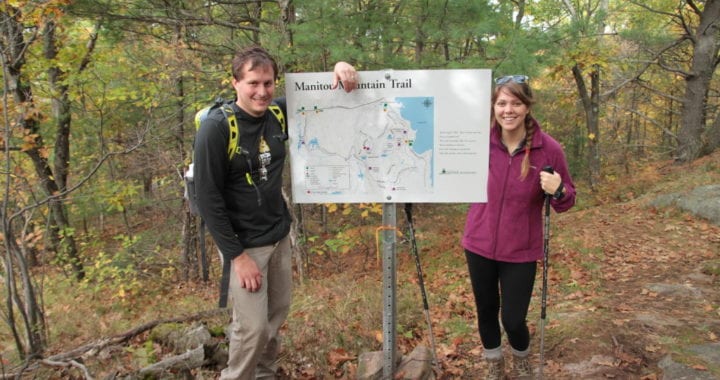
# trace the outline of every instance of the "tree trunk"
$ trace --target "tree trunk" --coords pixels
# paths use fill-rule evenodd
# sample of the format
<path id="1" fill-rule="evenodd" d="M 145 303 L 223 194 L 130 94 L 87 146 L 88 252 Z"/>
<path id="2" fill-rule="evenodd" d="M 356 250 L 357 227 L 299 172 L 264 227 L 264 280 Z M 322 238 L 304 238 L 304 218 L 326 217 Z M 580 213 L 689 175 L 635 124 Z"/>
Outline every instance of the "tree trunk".
<path id="1" fill-rule="evenodd" d="M 12 221 L 3 218 L 3 233 L 7 238 L 5 239 L 4 276 L 7 295 L 4 313 L 6 322 L 11 330 L 16 344 L 17 353 L 21 358 L 39 356 L 44 352 L 45 345 L 46 327 L 42 309 L 38 302 L 28 265 L 20 249 L 13 238 L 14 234 L 11 227 Z M 20 315 L 24 330 L 24 337 L 20 336 L 15 315 L 16 310 Z M 18 281 L 23 285 L 18 287 Z"/>
<path id="2" fill-rule="evenodd" d="M 280 7 L 283 22 L 282 29 L 286 39 L 288 46 L 294 46 L 294 42 L 292 30 L 289 26 L 295 23 L 296 19 L 295 12 L 295 8 L 291 0 L 280 0 L 278 3 Z"/>
<path id="3" fill-rule="evenodd" d="M 575 79 L 579 94 L 581 98 L 586 118 L 586 126 L 588 134 L 588 141 L 587 162 L 589 173 L 590 188 L 594 191 L 599 183 L 601 167 L 600 160 L 600 147 L 599 143 L 600 133 L 599 129 L 600 89 L 600 76 L 598 67 L 594 67 L 590 74 L 591 84 L 591 91 L 589 93 L 579 65 L 575 64 L 572 69 L 573 74 Z"/>
<path id="4" fill-rule="evenodd" d="M 680 162 L 690 162 L 700 157 L 703 152 L 703 137 L 706 129 L 707 97 L 711 80 L 718 62 L 718 53 L 720 45 L 720 0 L 708 0 L 701 15 L 700 23 L 693 38 L 694 48 L 690 74 L 686 76 L 686 87 L 684 101 L 682 109 L 680 130 L 678 132 L 678 148 L 676 160 Z"/>
<path id="5" fill-rule="evenodd" d="M 70 102 L 68 92 L 68 87 L 64 82 L 66 75 L 56 64 L 48 68 L 48 77 L 55 94 L 52 100 L 57 129 L 56 133 L 54 155 L 54 171 L 50 173 L 50 179 L 56 183 L 52 190 L 49 194 L 55 194 L 55 186 L 59 193 L 66 192 L 69 171 L 70 151 L 70 131 L 71 119 Z M 66 255 L 77 279 L 82 279 L 84 275 L 84 269 L 81 264 L 74 239 L 67 228 L 69 225 L 65 203 L 59 198 L 50 202 L 54 223 L 51 233 L 59 238 L 55 239 L 60 255 Z M 57 44 L 55 32 L 56 26 L 54 21 L 50 20 L 45 26 L 44 35 L 44 42 L 45 58 L 51 61 L 57 58 Z"/>
<path id="6" fill-rule="evenodd" d="M 525 11 L 525 0 L 515 0 L 514 2 L 517 6 L 517 12 L 515 18 L 515 28 L 516 30 L 520 30 L 522 26 L 522 21 L 524 17 Z"/>
<path id="7" fill-rule="evenodd" d="M 425 49 L 425 45 L 427 37 L 425 32 L 423 28 L 426 26 L 426 22 L 428 18 L 428 12 L 430 8 L 426 1 L 424 5 L 420 7 L 418 14 L 417 20 L 417 24 L 415 30 L 414 63 L 419 67 L 421 67 L 423 54 Z"/>
<path id="8" fill-rule="evenodd" d="M 55 180 L 61 193 L 67 189 L 67 181 L 69 172 L 70 146 L 69 142 L 71 119 L 70 102 L 68 94 L 68 86 L 63 83 L 67 74 L 56 65 L 52 65 L 48 70 L 48 79 L 55 95 L 52 100 L 54 116 L 56 120 L 57 129 L 56 134 L 54 156 L 55 154 L 54 167 Z M 51 62 L 57 58 L 57 47 L 55 34 L 56 26 L 54 21 L 50 21 L 46 24 L 44 33 L 45 49 L 45 58 Z"/>
<path id="9" fill-rule="evenodd" d="M 714 121 L 707 131 L 707 136 L 708 136 L 703 154 L 709 154 L 716 150 L 716 149 L 720 147 L 720 111 L 718 111 Z"/>
<path id="10" fill-rule="evenodd" d="M 184 212 L 182 235 L 183 246 L 182 257 L 183 268 L 182 273 L 185 281 L 198 278 L 199 271 L 198 264 L 202 264 L 203 281 L 208 281 L 208 273 L 207 262 L 204 260 L 197 260 L 198 249 L 197 218 L 190 211 L 188 202 L 183 202 L 182 205 Z M 185 111 L 185 82 L 183 76 L 178 74 L 178 78 L 175 83 L 176 113 L 177 117 L 176 122 L 177 126 L 174 135 L 176 148 L 183 173 L 186 169 L 185 164 L 187 160 L 187 155 L 185 149 L 185 128 L 186 122 Z M 175 26 L 173 44 L 175 49 L 182 50 L 183 29 L 179 26 Z M 206 258 L 206 253 L 203 248 L 200 253 L 202 258 Z M 190 157 L 192 157 L 192 145 L 190 148 Z M 178 51 L 177 56 L 182 56 Z"/>

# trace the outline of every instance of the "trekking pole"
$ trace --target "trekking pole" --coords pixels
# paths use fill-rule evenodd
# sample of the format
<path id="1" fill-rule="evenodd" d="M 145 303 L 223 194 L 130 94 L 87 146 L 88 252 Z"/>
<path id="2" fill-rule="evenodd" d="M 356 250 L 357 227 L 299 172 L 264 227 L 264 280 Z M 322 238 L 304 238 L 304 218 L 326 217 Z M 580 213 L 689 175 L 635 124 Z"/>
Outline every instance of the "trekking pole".
<path id="1" fill-rule="evenodd" d="M 428 326 L 430 343 L 432 352 L 432 361 L 431 363 L 434 368 L 437 365 L 435 344 L 430 315 L 426 292 L 424 284 L 423 274 L 420 262 L 414 230 L 414 226 L 412 220 L 412 203 L 405 203 L 405 211 L 409 227 L 410 238 L 412 245 L 412 250 L 414 257 L 423 303 L 424 312 Z"/>
<path id="2" fill-rule="evenodd" d="M 550 219 L 550 203 L 551 195 L 545 192 L 544 197 L 545 216 L 544 214 L 544 231 L 543 254 L 542 281 L 541 312 L 541 320 L 540 322 L 541 326 L 540 355 L 539 380 L 543 380 L 544 358 L 544 331 L 546 315 L 547 295 L 547 274 L 549 263 L 549 241 Z M 551 174 L 555 172 L 551 166 L 545 166 L 542 170 Z"/>
<path id="3" fill-rule="evenodd" d="M 209 279 L 209 269 L 207 256 L 207 252 L 205 238 L 205 222 L 201 217 L 198 229 L 198 240 L 201 256 L 202 278 L 206 283 Z"/>

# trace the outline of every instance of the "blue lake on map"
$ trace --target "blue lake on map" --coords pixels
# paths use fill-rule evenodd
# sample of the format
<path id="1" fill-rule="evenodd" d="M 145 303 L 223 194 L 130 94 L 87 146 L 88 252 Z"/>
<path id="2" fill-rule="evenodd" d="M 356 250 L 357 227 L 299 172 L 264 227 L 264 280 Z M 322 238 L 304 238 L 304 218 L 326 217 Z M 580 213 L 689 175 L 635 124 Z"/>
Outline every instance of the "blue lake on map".
<path id="1" fill-rule="evenodd" d="M 395 99 L 403 105 L 400 112 L 402 117 L 411 123 L 410 127 L 416 131 L 416 138 L 413 144 L 413 149 L 416 153 L 421 154 L 433 148 L 434 138 L 433 127 L 434 129 L 434 99 L 431 97 L 399 97 Z"/>

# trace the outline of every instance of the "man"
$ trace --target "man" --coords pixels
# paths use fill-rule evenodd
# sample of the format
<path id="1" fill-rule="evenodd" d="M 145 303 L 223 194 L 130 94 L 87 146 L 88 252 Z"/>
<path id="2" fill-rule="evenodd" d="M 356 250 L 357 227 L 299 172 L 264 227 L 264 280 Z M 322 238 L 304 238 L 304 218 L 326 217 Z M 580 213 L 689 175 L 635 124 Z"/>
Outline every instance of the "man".
<path id="1" fill-rule="evenodd" d="M 292 266 L 289 237 L 291 219 L 282 195 L 282 174 L 286 153 L 285 143 L 286 135 L 278 118 L 269 111 L 278 77 L 277 64 L 267 51 L 259 47 L 250 47 L 237 53 L 232 62 L 232 85 L 236 93 L 236 101 L 230 104 L 237 120 L 239 135 L 237 152 L 230 158 L 228 152 L 230 130 L 226 116 L 219 107 L 212 109 L 201 123 L 194 146 L 194 174 L 199 211 L 216 243 L 225 263 L 231 263 L 229 291 L 233 306 L 233 316 L 230 333 L 228 366 L 221 372 L 221 379 L 228 380 L 274 378 L 277 368 L 277 357 L 280 349 L 278 332 L 289 312 L 292 288 Z M 357 86 L 357 73 L 352 65 L 339 61 L 334 68 L 333 89 L 341 82 L 346 93 L 351 91 Z M 283 98 L 275 100 L 285 116 L 287 107 Z"/>

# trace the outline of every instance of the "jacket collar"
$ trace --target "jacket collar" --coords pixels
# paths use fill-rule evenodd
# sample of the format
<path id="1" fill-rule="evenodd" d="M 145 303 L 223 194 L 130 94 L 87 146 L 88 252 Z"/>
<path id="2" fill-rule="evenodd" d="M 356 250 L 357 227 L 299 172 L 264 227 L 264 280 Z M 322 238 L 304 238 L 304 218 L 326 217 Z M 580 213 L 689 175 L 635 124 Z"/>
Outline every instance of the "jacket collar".
<path id="1" fill-rule="evenodd" d="M 532 118 L 532 122 L 535 127 L 535 133 L 532 142 L 531 149 L 534 149 L 542 147 L 542 130 L 538 121 L 534 118 Z M 490 138 L 491 143 L 496 144 L 500 146 L 504 146 L 501 139 L 501 131 L 499 126 L 493 122 L 491 127 L 491 131 Z M 524 147 L 524 143 L 522 146 Z"/>

